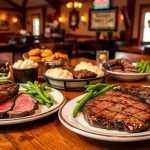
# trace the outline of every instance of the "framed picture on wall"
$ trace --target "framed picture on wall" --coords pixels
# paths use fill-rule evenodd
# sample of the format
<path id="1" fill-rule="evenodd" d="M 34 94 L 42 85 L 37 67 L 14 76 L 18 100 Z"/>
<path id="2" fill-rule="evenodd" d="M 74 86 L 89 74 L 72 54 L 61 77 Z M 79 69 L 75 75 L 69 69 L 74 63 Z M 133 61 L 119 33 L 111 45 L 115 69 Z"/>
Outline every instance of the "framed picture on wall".
<path id="1" fill-rule="evenodd" d="M 72 30 L 76 30 L 78 28 L 79 20 L 79 11 L 78 11 L 75 9 L 74 9 L 70 12 L 69 17 L 69 26 Z"/>
<path id="2" fill-rule="evenodd" d="M 5 31 L 9 30 L 9 19 L 8 14 L 3 13 L 1 14 L 0 15 L 0 29 L 1 31 Z"/>
<path id="3" fill-rule="evenodd" d="M 118 9 L 116 8 L 112 8 L 114 9 L 104 10 L 96 10 L 90 9 L 89 12 L 89 30 L 113 30 L 113 31 L 117 30 L 118 18 Z"/>

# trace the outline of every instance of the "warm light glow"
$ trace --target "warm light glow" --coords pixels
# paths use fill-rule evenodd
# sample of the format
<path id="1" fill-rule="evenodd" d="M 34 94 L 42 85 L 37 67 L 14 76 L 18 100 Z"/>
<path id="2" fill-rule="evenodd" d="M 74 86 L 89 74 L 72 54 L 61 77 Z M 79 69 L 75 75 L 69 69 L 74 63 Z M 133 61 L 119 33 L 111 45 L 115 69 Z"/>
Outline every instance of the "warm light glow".
<path id="1" fill-rule="evenodd" d="M 63 22 L 63 18 L 61 17 L 59 17 L 59 22 Z"/>
<path id="2" fill-rule="evenodd" d="M 81 16 L 81 21 L 84 22 L 86 21 L 85 16 Z"/>
<path id="3" fill-rule="evenodd" d="M 82 7 L 82 3 L 80 3 L 82 2 L 78 3 L 78 8 L 81 8 Z"/>
<path id="4" fill-rule="evenodd" d="M 121 13 L 121 20 L 124 20 L 124 17 Z"/>
<path id="5" fill-rule="evenodd" d="M 66 5 L 67 8 L 72 8 L 73 7 L 73 3 L 72 2 L 68 2 Z"/>
<path id="6" fill-rule="evenodd" d="M 83 4 L 80 2 L 76 1 L 74 2 L 70 2 L 66 3 L 66 7 L 69 8 L 81 8 Z"/>
<path id="7" fill-rule="evenodd" d="M 13 24 L 14 23 L 17 23 L 18 21 L 18 19 L 16 17 L 12 19 Z"/>

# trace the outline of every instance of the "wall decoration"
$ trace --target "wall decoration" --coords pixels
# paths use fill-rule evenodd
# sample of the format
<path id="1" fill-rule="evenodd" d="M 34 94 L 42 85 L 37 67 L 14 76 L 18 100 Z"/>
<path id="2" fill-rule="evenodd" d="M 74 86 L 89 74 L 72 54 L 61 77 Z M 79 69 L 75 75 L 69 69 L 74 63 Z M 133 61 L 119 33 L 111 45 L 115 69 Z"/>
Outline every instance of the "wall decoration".
<path id="1" fill-rule="evenodd" d="M 93 9 L 110 9 L 111 5 L 111 0 L 93 0 Z"/>
<path id="2" fill-rule="evenodd" d="M 79 20 L 79 11 L 75 9 L 72 9 L 71 13 L 70 11 L 69 21 L 69 25 L 72 30 L 76 30 L 78 28 Z"/>
<path id="3" fill-rule="evenodd" d="M 110 10 L 92 10 L 94 9 L 89 10 L 89 30 L 113 30 L 113 31 L 117 30 L 118 16 L 117 18 L 118 14 L 118 9 L 116 8 L 114 8 Z"/>
<path id="4" fill-rule="evenodd" d="M 0 14 L 0 30 L 5 30 L 3 31 L 7 30 L 5 31 L 9 30 L 9 19 L 7 14 Z"/>

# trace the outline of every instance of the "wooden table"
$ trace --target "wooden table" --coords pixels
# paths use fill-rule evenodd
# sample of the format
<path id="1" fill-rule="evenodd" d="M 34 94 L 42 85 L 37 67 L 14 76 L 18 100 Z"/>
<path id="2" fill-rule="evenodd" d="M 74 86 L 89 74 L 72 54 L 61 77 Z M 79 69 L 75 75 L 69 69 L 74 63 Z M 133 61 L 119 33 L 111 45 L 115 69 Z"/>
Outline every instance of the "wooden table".
<path id="1" fill-rule="evenodd" d="M 0 150 L 54 150 L 121 150 L 132 150 L 139 149 L 146 150 L 150 149 L 150 143 L 149 141 L 145 141 L 128 143 L 122 143 L 108 142 L 96 140 L 84 137 L 72 132 L 63 126 L 60 122 L 57 116 L 57 112 L 55 114 L 39 120 L 22 124 L 15 125 L 1 126 L 0 127 Z M 105 80 L 108 83 L 117 83 L 120 85 L 124 84 L 137 85 L 149 85 L 150 87 L 150 78 L 149 78 L 136 82 L 121 82 L 110 79 Z M 80 95 L 85 92 L 70 92 L 60 91 L 63 93 L 67 100 L 70 100 L 75 97 Z M 79 59 L 73 59 L 72 62 L 74 64 L 78 63 L 80 61 L 85 61 L 95 63 L 95 61 L 81 58 Z"/>
<path id="2" fill-rule="evenodd" d="M 128 52 L 133 53 L 139 53 L 139 54 L 143 53 L 144 49 L 144 46 L 140 46 L 137 45 L 133 46 L 122 46 L 118 47 L 118 51 Z"/>

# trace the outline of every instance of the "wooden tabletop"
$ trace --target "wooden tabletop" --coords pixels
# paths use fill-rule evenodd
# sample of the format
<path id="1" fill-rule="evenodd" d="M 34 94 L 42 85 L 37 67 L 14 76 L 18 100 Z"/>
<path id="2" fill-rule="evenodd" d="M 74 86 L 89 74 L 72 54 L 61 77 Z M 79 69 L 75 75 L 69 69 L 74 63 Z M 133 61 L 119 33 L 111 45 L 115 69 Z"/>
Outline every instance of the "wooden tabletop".
<path id="1" fill-rule="evenodd" d="M 135 142 L 129 143 L 125 143 L 107 142 L 84 137 L 77 134 L 71 131 L 62 125 L 58 118 L 57 113 L 42 119 L 31 122 L 21 124 L 4 126 L 0 126 L 0 150 L 54 150 L 121 150 L 133 150 L 137 149 L 148 150 L 150 147 L 150 142 L 148 141 Z M 120 85 L 124 84 L 137 85 L 149 85 L 150 87 L 150 78 L 149 78 L 136 82 L 121 82 L 110 79 L 105 80 L 108 83 L 117 83 Z M 84 93 L 85 92 L 69 92 L 61 91 L 64 95 L 68 101 L 75 97 L 80 95 Z M 81 58 L 79 59 L 73 59 L 72 62 L 74 64 L 78 63 L 80 61 L 85 61 L 95 63 L 95 61 Z"/>
<path id="2" fill-rule="evenodd" d="M 141 53 L 139 54 L 143 53 L 144 49 L 144 46 L 141 46 L 136 45 L 132 46 L 121 46 L 117 49 L 120 51 L 128 52 L 135 53 Z"/>

